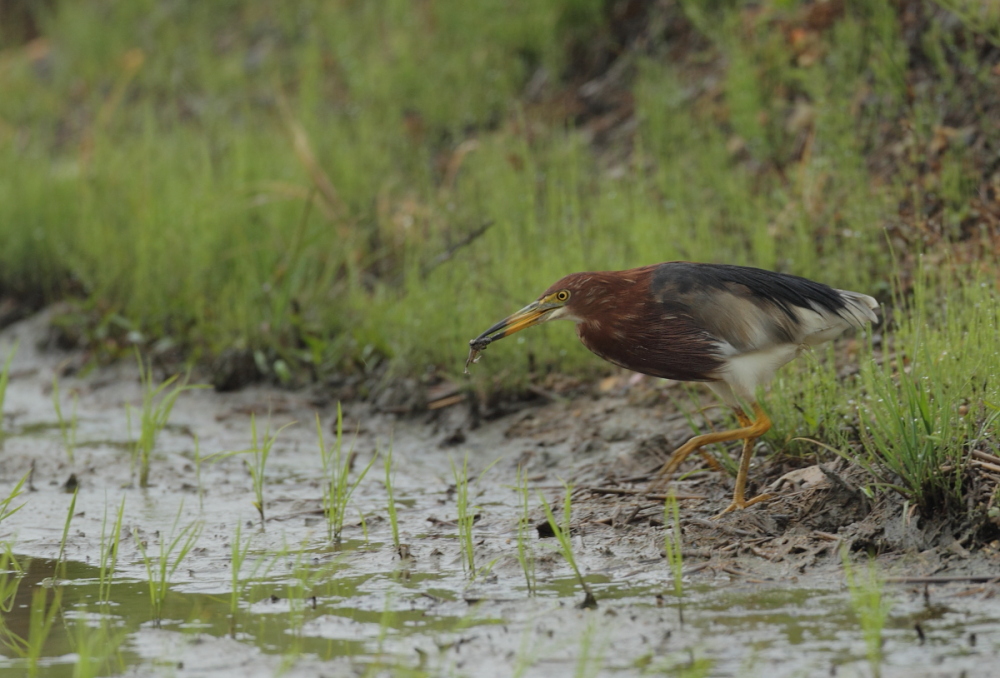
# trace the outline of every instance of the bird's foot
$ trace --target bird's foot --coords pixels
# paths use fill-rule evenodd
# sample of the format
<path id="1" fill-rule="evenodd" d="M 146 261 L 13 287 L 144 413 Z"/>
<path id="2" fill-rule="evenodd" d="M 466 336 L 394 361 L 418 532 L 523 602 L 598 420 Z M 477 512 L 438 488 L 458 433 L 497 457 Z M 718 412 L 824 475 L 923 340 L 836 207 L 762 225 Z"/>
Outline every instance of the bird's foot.
<path id="1" fill-rule="evenodd" d="M 776 495 L 768 494 L 762 494 L 752 499 L 746 500 L 734 498 L 733 502 L 725 509 L 712 519 L 719 519 L 724 515 L 735 510 L 741 510 L 758 503 L 773 499 Z"/>

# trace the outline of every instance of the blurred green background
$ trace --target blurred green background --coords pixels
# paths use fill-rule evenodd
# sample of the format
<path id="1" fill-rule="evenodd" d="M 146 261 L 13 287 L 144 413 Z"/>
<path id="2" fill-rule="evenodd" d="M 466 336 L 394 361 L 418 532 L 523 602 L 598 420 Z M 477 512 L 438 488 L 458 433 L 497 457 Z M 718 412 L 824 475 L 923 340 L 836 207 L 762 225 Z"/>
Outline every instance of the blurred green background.
<path id="1" fill-rule="evenodd" d="M 251 353 L 265 375 L 291 384 L 388 366 L 393 374 L 460 373 L 469 339 L 570 271 L 624 268 L 675 259 L 747 264 L 799 274 L 889 300 L 895 269 L 903 294 L 918 251 L 957 267 L 992 267 L 998 250 L 999 10 L 993 3 L 868 0 L 797 1 L 679 0 L 128 0 L 0 0 L 0 291 L 24 307 L 71 299 L 59 322 L 70 340 L 91 347 L 98 358 L 116 357 L 134 345 L 196 363 L 233 351 Z M 516 385 L 531 372 L 606 369 L 563 327 L 541 329 L 529 348 L 480 362 L 475 378 L 486 388 Z"/>

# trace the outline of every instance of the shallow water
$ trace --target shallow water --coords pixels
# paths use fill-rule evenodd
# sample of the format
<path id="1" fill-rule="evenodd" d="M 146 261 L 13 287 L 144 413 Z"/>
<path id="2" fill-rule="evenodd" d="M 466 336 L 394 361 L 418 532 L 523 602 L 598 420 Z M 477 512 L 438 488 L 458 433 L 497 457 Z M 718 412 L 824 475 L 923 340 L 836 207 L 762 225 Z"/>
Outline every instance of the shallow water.
<path id="1" fill-rule="evenodd" d="M 340 660 L 359 668 L 426 669 L 430 674 L 501 675 L 521 664 L 527 675 L 575 675 L 588 633 L 591 676 L 601 668 L 628 676 L 655 669 L 722 675 L 869 675 L 864 646 L 848 597 L 839 589 L 789 588 L 776 585 L 698 585 L 685 592 L 682 624 L 676 598 L 654 583 L 634 585 L 604 577 L 587 578 L 600 602 L 598 610 L 576 610 L 580 588 L 573 578 L 548 581 L 532 599 L 521 586 L 502 589 L 510 597 L 468 602 L 462 572 L 430 574 L 400 569 L 359 574 L 337 563 L 351 553 L 292 555 L 309 574 L 323 573 L 321 581 L 297 589 L 296 579 L 276 572 L 247 581 L 235 620 L 229 614 L 230 583 L 221 580 L 175 585 L 167 597 L 159 625 L 153 621 L 146 581 L 124 578 L 113 581 L 111 605 L 99 604 L 99 568 L 70 560 L 62 567 L 52 559 L 22 557 L 23 579 L 12 609 L 4 617 L 8 630 L 27 638 L 32 590 L 55 583 L 62 588 L 62 614 L 43 646 L 41 676 L 72 676 L 83 623 L 94 633 L 105 624 L 115 637 L 111 668 L 157 670 L 180 675 L 245 673 L 244 656 L 265 656 L 261 669 L 308 667 Z M 1000 651 L 1000 624 L 994 604 L 973 596 L 959 598 L 963 604 L 926 604 L 922 594 L 911 596 L 898 589 L 889 591 L 894 606 L 884 636 L 884 675 L 989 675 Z M 0 675 L 24 675 L 27 662 L 6 651 Z M 207 657 L 203 648 L 229 640 L 217 656 Z M 479 656 L 503 661 L 500 665 L 474 667 Z M 927 640 L 921 644 L 913 626 L 919 622 Z M 171 638 L 169 655 L 160 655 L 165 638 Z"/>

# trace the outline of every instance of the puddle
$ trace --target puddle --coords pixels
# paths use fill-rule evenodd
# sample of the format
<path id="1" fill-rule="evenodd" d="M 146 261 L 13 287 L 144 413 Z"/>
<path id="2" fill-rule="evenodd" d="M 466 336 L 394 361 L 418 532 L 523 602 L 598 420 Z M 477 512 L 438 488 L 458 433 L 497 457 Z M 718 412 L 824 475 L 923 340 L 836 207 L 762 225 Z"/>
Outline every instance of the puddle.
<path id="1" fill-rule="evenodd" d="M 501 675 L 522 660 L 527 675 L 575 675 L 574 654 L 584 654 L 580 646 L 587 634 L 596 652 L 592 660 L 621 675 L 636 675 L 650 668 L 693 672 L 710 667 L 710 675 L 868 675 L 863 643 L 848 596 L 840 589 L 694 585 L 684 596 L 683 624 L 675 596 L 661 584 L 634 585 L 599 575 L 586 578 L 601 604 L 597 611 L 578 610 L 579 585 L 573 577 L 556 578 L 541 585 L 537 597 L 528 597 L 523 587 L 505 586 L 506 597 L 470 598 L 461 573 L 425 573 L 398 569 L 360 574 L 341 560 L 319 563 L 309 554 L 278 558 L 274 570 L 299 561 L 300 574 L 317 580 L 304 583 L 296 577 L 272 574 L 242 582 L 236 619 L 230 615 L 230 583 L 222 580 L 172 585 L 158 625 L 153 618 L 147 582 L 116 577 L 109 605 L 100 603 L 98 567 L 71 561 L 61 568 L 55 560 L 22 556 L 23 577 L 5 621 L 7 631 L 28 638 L 33 593 L 41 587 L 62 592 L 60 613 L 42 648 L 41 676 L 72 676 L 83 624 L 90 629 L 111 628 L 114 638 L 109 667 L 166 670 L 165 662 L 175 662 L 172 671 L 195 674 L 206 669 L 196 649 L 226 640 L 272 659 L 271 666 L 321 665 L 340 659 L 356 667 L 383 666 L 427 671 L 430 676 L 466 657 L 508 655 L 509 663 L 469 675 Z M 934 665 L 974 675 L 1000 654 L 1000 625 L 994 605 L 972 599 L 964 606 L 926 605 L 922 597 L 891 590 L 893 610 L 884 632 L 884 674 L 935 675 Z M 178 639 L 172 656 L 149 657 L 149 634 Z M 27 664 L 6 648 L 0 661 L 0 675 L 22 675 Z M 918 620 L 926 640 L 921 643 L 913 627 Z"/>
<path id="2" fill-rule="evenodd" d="M 531 504 L 537 509 L 539 493 L 558 506 L 562 478 L 591 478 L 609 466 L 627 464 L 640 434 L 662 432 L 666 411 L 611 399 L 555 403 L 469 428 L 459 407 L 419 419 L 401 419 L 356 403 L 345 407 L 346 431 L 365 424 L 356 442 L 358 470 L 392 439 L 394 491 L 399 538 L 413 556 L 402 562 L 394 547 L 380 460 L 351 497 L 340 548 L 330 548 L 321 503 L 321 464 L 315 440 L 313 405 L 304 395 L 258 388 L 231 395 L 199 390 L 182 395 L 157 443 L 147 490 L 135 487 L 124 404 L 142 401 L 135 370 L 122 365 L 61 384 L 78 395 L 77 445 L 71 461 L 53 417 L 50 384 L 61 357 L 34 350 L 41 320 L 33 319 L 0 333 L 0 356 L 17 335 L 22 339 L 5 401 L 9 424 L 0 457 L 0 499 L 32 468 L 31 490 L 15 501 L 26 506 L 0 523 L 0 542 L 10 544 L 24 570 L 9 611 L 2 613 L 6 639 L 31 638 L 31 609 L 34 592 L 63 596 L 39 655 L 39 676 L 72 676 L 83 656 L 99 664 L 81 675 L 252 677 L 277 675 L 576 676 L 581 675 L 870 676 L 864 637 L 851 603 L 836 549 L 810 551 L 809 562 L 759 557 L 745 549 L 721 550 L 704 541 L 714 510 L 711 500 L 685 500 L 680 511 L 708 526 L 686 561 L 683 622 L 663 548 L 662 507 L 625 497 L 574 504 L 573 546 L 579 566 L 600 603 L 596 611 L 577 608 L 584 594 L 551 539 L 529 538 L 538 594 L 530 596 L 518 558 L 519 495 L 513 489 L 519 464 L 532 478 Z M 958 584 L 939 587 L 886 585 L 892 606 L 883 634 L 882 676 L 988 676 L 1000 661 L 1000 585 Z M 196 468 L 192 432 L 198 435 L 201 457 L 249 446 L 251 412 L 270 412 L 272 432 L 293 421 L 301 422 L 281 432 L 265 471 L 266 529 L 262 529 L 245 456 L 219 457 Z M 199 539 L 170 578 L 159 625 L 154 618 L 142 548 L 155 558 L 162 542 L 190 523 L 200 525 Z M 469 458 L 470 482 L 475 563 L 484 572 L 473 580 L 464 573 L 451 461 Z M 101 605 L 99 569 L 103 541 L 123 500 L 123 530 L 109 604 Z M 230 613 L 232 578 L 230 561 L 237 525 L 249 554 L 241 572 L 236 619 Z M 889 574 L 927 574 L 926 553 L 882 558 L 878 565 Z M 8 643 L 0 643 L 0 676 L 24 676 L 28 664 Z M 610 419 L 637 434 L 596 446 L 595 432 Z M 80 483 L 64 546 L 61 539 L 73 496 L 62 489 L 72 473 Z M 686 484 L 699 495 L 721 483 L 704 473 Z M 331 431 L 335 413 L 330 407 L 320 411 L 325 431 Z M 443 443 L 459 427 L 466 427 L 462 444 Z M 767 541 L 758 537 L 751 545 L 766 556 Z"/>

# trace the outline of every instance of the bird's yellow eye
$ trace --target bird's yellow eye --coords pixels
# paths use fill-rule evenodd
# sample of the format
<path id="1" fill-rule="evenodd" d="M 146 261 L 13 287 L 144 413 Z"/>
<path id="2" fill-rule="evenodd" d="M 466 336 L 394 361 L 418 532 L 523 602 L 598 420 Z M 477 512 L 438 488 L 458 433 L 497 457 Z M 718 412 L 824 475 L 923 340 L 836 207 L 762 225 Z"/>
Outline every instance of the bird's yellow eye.
<path id="1" fill-rule="evenodd" d="M 570 297 L 570 292 L 567 290 L 560 290 L 555 296 L 557 302 L 563 302 L 567 301 Z"/>

